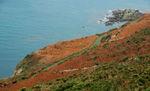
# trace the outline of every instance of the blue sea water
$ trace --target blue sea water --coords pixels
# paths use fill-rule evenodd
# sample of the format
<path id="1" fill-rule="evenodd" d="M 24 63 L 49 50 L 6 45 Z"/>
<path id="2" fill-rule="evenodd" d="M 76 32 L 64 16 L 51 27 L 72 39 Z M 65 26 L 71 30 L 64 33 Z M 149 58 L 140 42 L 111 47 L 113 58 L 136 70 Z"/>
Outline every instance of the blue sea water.
<path id="1" fill-rule="evenodd" d="M 121 9 L 137 9 L 144 13 L 145 12 L 150 12 L 150 1 L 148 0 L 0 0 L 0 78 L 4 78 L 9 77 L 11 76 L 17 64 L 28 54 L 34 51 L 36 51 L 45 46 L 51 44 L 56 43 L 63 40 L 68 40 L 76 38 L 81 37 L 87 36 L 106 31 L 115 26 L 106 27 L 97 23 L 97 21 L 103 18 L 106 14 L 108 10 Z M 84 26 L 86 28 L 81 28 Z"/>

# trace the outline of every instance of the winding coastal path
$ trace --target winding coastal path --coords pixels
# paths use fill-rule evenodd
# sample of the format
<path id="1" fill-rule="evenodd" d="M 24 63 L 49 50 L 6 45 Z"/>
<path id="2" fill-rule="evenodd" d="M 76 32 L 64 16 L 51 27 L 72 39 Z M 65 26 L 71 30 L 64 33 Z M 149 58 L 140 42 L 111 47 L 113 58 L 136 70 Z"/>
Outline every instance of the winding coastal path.
<path id="1" fill-rule="evenodd" d="M 101 40 L 105 35 L 106 37 L 107 33 L 103 33 L 105 34 L 100 35 L 95 41 L 92 46 L 89 47 L 79 52 L 73 54 L 67 57 L 57 61 L 53 64 L 47 67 L 40 72 L 41 73 L 55 66 L 65 62 L 70 59 L 76 56 L 78 56 L 90 49 L 94 48 L 95 47 L 99 46 L 100 42 L 101 44 Z"/>

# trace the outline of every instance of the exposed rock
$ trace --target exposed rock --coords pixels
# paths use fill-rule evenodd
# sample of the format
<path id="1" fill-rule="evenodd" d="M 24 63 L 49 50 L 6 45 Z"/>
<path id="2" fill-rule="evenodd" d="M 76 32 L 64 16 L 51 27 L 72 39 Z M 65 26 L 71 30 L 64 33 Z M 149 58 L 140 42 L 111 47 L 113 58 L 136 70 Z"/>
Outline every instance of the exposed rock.
<path id="1" fill-rule="evenodd" d="M 139 10 L 130 9 L 127 9 L 123 10 L 116 10 L 112 11 L 113 15 L 114 16 L 109 17 L 105 17 L 109 20 L 105 22 L 106 27 L 107 26 L 112 25 L 116 22 L 120 22 L 131 21 L 134 19 L 136 19 L 138 17 L 143 13 L 139 12 Z"/>
<path id="2" fill-rule="evenodd" d="M 11 76 L 13 77 L 20 74 L 23 70 L 22 68 L 19 69 L 14 71 L 13 75 Z"/>

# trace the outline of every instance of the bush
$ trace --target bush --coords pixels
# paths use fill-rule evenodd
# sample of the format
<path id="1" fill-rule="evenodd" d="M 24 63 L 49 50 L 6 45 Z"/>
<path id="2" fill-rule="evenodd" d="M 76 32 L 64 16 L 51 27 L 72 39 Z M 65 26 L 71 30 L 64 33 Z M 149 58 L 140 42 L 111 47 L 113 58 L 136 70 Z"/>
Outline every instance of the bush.
<path id="1" fill-rule="evenodd" d="M 123 54 L 126 54 L 126 51 L 124 49 Z"/>
<path id="2" fill-rule="evenodd" d="M 55 91 L 62 91 L 62 88 L 59 87 L 54 90 Z"/>
<path id="3" fill-rule="evenodd" d="M 91 85 L 89 89 L 89 91 L 98 91 L 97 86 L 98 85 L 93 84 L 95 85 Z"/>
<path id="4" fill-rule="evenodd" d="M 122 61 L 125 62 L 127 61 L 129 57 L 127 56 L 123 58 Z"/>
<path id="5" fill-rule="evenodd" d="M 108 49 L 110 48 L 109 43 L 105 43 L 103 46 L 103 48 Z"/>
<path id="6" fill-rule="evenodd" d="M 134 74 L 133 77 L 136 78 L 138 77 L 138 74 Z"/>
<path id="7" fill-rule="evenodd" d="M 95 56 L 94 58 L 93 56 L 93 61 L 95 61 L 98 57 L 99 56 Z"/>
<path id="8" fill-rule="evenodd" d="M 30 76 L 31 74 L 31 76 L 37 73 L 33 72 L 31 72 Z"/>
<path id="9" fill-rule="evenodd" d="M 57 78 L 59 79 L 56 79 L 56 81 L 60 81 L 62 79 Z"/>
<path id="10" fill-rule="evenodd" d="M 115 53 L 113 56 L 114 57 L 116 57 Z"/>
<path id="11" fill-rule="evenodd" d="M 24 76 L 20 79 L 24 80 L 28 78 L 27 77 Z"/>
<path id="12" fill-rule="evenodd" d="M 137 57 L 141 60 L 145 60 L 144 59 L 150 56 L 148 55 L 140 55 Z"/>
<path id="13" fill-rule="evenodd" d="M 141 78 L 140 78 L 136 81 L 140 84 L 138 85 L 144 85 L 146 81 L 145 79 Z"/>
<path id="14" fill-rule="evenodd" d="M 148 80 L 149 82 L 150 80 L 150 75 L 145 75 L 144 78 Z"/>
<path id="15" fill-rule="evenodd" d="M 49 82 L 48 85 L 52 85 L 53 83 L 54 82 Z"/>
<path id="16" fill-rule="evenodd" d="M 138 52 L 141 48 L 142 47 L 138 47 L 137 51 L 138 49 Z"/>
<path id="17" fill-rule="evenodd" d="M 62 78 L 62 80 L 64 83 L 68 81 L 68 79 L 66 78 Z"/>
<path id="18" fill-rule="evenodd" d="M 25 58 L 30 59 L 32 57 L 33 57 L 34 52 L 32 52 L 32 53 L 27 55 Z"/>
<path id="19" fill-rule="evenodd" d="M 65 85 L 66 90 L 67 89 L 71 87 L 77 83 L 74 81 L 69 82 L 67 85 Z"/>
<path id="20" fill-rule="evenodd" d="M 19 90 L 20 91 L 26 91 L 27 89 L 28 88 L 24 87 Z"/>
<path id="21" fill-rule="evenodd" d="M 16 80 L 11 83 L 13 84 L 17 83 L 17 80 Z"/>
<path id="22" fill-rule="evenodd" d="M 131 42 L 129 41 L 131 40 L 127 40 L 127 43 Z"/>
<path id="23" fill-rule="evenodd" d="M 0 85 L 4 84 L 2 83 L 4 82 L 0 82 Z"/>
<path id="24" fill-rule="evenodd" d="M 81 91 L 85 84 L 84 82 L 78 82 L 74 85 L 72 86 L 74 87 L 72 87 L 74 91 Z"/>

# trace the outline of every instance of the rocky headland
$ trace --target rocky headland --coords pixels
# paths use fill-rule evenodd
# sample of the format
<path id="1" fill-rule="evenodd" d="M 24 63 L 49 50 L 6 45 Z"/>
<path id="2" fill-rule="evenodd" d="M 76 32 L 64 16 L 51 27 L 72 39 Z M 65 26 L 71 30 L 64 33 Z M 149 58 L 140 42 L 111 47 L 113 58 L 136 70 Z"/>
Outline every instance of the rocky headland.
<path id="1" fill-rule="evenodd" d="M 116 22 L 120 22 L 131 21 L 135 19 L 141 15 L 142 15 L 141 11 L 140 13 L 139 10 L 130 9 L 120 10 L 119 9 L 117 10 L 112 11 L 112 16 L 109 16 L 105 18 L 109 20 L 104 23 L 106 26 L 112 25 Z"/>

